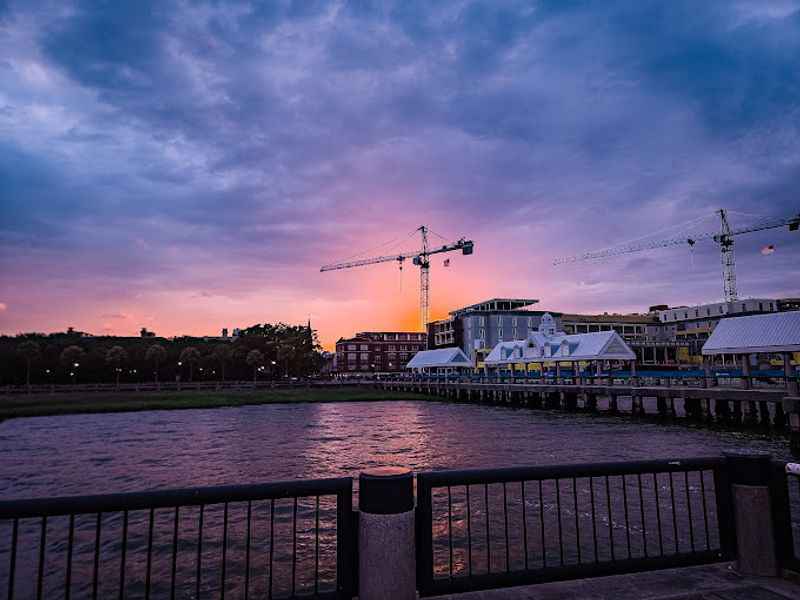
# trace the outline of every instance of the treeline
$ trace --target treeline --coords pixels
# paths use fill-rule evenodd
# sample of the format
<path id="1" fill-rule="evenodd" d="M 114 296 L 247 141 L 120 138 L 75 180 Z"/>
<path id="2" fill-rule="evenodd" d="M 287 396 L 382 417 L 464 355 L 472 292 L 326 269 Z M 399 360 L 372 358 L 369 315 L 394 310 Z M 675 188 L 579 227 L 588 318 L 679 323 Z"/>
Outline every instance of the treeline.
<path id="1" fill-rule="evenodd" d="M 278 379 L 288 377 L 307 377 L 319 373 L 323 360 L 316 332 L 308 326 L 295 326 L 280 323 L 257 325 L 242 330 L 239 336 L 225 339 L 216 338 L 184 337 L 180 338 L 93 336 L 71 330 L 62 333 L 44 334 L 34 333 L 0 337 L 0 383 L 17 385 L 78 382 L 83 383 L 117 382 L 173 381 L 179 378 L 183 381 L 239 379 Z"/>

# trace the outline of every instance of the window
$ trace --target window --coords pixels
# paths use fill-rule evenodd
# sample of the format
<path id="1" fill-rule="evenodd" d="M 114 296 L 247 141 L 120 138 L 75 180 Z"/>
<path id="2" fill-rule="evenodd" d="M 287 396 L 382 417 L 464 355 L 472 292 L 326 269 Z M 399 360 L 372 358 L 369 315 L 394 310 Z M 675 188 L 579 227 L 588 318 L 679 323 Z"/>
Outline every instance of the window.
<path id="1" fill-rule="evenodd" d="M 369 361 L 369 353 L 364 352 L 366 353 L 360 353 L 360 359 L 362 362 L 365 361 Z"/>
<path id="2" fill-rule="evenodd" d="M 347 350 L 356 350 L 357 348 L 355 344 L 348 344 L 347 346 Z"/>
<path id="3" fill-rule="evenodd" d="M 759 304 L 759 311 L 763 311 L 763 305 L 760 301 Z"/>
<path id="4" fill-rule="evenodd" d="M 400 348 L 401 351 L 406 351 L 408 349 L 407 346 L 408 345 L 401 345 Z"/>
<path id="5" fill-rule="evenodd" d="M 365 351 L 369 349 L 369 345 L 367 344 L 361 344 L 360 346 L 360 350 Z"/>
<path id="6" fill-rule="evenodd" d="M 348 353 L 347 357 L 349 362 L 355 362 L 356 360 L 356 353 Z"/>

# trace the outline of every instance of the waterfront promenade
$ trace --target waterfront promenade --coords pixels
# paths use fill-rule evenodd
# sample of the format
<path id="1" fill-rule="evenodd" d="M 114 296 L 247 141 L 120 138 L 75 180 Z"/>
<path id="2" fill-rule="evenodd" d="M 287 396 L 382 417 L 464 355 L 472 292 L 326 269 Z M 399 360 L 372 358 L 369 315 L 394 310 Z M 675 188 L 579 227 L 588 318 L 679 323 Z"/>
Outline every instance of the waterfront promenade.
<path id="1" fill-rule="evenodd" d="M 734 563 L 720 563 L 720 564 L 593 578 L 439 596 L 439 600 L 679 600 L 788 600 L 800 597 L 800 579 L 792 576 L 786 579 L 744 576 L 736 572 Z"/>

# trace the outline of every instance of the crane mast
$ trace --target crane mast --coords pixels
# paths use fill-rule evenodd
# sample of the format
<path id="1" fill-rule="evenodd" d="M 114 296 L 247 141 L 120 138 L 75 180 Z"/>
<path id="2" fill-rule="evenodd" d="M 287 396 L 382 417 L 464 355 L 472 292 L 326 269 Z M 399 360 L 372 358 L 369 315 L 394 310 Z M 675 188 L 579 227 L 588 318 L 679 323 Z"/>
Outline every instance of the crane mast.
<path id="1" fill-rule="evenodd" d="M 732 302 L 738 299 L 736 283 L 734 243 L 734 237 L 727 216 L 725 209 L 720 209 L 717 213 L 720 217 L 721 222 L 720 233 L 714 239 L 720 246 L 722 269 L 724 298 L 726 302 Z"/>
<path id="2" fill-rule="evenodd" d="M 430 276 L 430 256 L 437 254 L 460 250 L 463 255 L 469 255 L 473 253 L 474 247 L 473 241 L 461 238 L 455 242 L 437 247 L 431 247 L 428 238 L 429 228 L 423 225 L 416 229 L 421 234 L 421 249 L 417 251 L 328 264 L 321 267 L 320 272 L 339 270 L 393 261 L 397 262 L 401 269 L 405 260 L 412 259 L 413 265 L 420 267 L 420 319 L 423 332 L 429 320 Z"/>
<path id="3" fill-rule="evenodd" d="M 728 303 L 737 300 L 738 296 L 736 279 L 734 246 L 735 236 L 788 226 L 789 231 L 798 231 L 800 227 L 800 213 L 791 216 L 766 218 L 753 225 L 732 229 L 725 209 L 721 209 L 714 213 L 720 217 L 720 227 L 718 232 L 706 232 L 695 235 L 685 235 L 664 239 L 631 243 L 595 251 L 589 251 L 582 254 L 558 258 L 552 262 L 556 266 L 579 262 L 603 259 L 637 252 L 680 245 L 688 245 L 692 248 L 698 241 L 711 240 L 719 245 L 721 260 L 724 298 Z"/>

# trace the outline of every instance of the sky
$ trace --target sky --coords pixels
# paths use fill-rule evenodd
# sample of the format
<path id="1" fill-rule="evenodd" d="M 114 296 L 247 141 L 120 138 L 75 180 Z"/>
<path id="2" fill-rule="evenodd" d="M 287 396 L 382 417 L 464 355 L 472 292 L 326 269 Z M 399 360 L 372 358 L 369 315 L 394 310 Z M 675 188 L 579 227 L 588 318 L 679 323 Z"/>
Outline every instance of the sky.
<path id="1" fill-rule="evenodd" d="M 0 333 L 78 329 L 100 334 L 135 335 L 142 326 L 163 335 L 208 334 L 256 323 L 312 321 L 326 347 L 356 331 L 418 328 L 418 268 L 390 263 L 321 274 L 322 264 L 418 248 L 417 226 L 428 225 L 435 244 L 466 237 L 475 241 L 475 255 L 450 254 L 431 259 L 432 316 L 494 296 L 536 297 L 545 310 L 595 312 L 646 311 L 651 304 L 692 304 L 722 299 L 720 256 L 713 243 L 667 248 L 556 268 L 552 259 L 652 236 L 668 238 L 718 229 L 714 210 L 728 208 L 734 226 L 800 212 L 800 0 L 660 1 L 469 1 L 325 2 L 0 0 Z M 737 237 L 738 288 L 742 297 L 800 296 L 800 235 L 779 229 Z M 776 246 L 771 256 L 759 252 L 767 243 Z"/>

